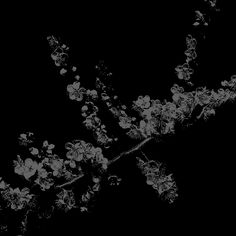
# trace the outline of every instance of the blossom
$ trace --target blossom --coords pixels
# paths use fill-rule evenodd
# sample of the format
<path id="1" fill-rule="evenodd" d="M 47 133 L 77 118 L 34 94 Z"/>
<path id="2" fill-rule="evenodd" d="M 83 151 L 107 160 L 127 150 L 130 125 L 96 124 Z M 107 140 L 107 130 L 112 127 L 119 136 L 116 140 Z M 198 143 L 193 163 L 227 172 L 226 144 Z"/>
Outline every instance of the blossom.
<path id="1" fill-rule="evenodd" d="M 197 87 L 195 98 L 198 101 L 196 102 L 202 106 L 205 105 L 209 103 L 211 98 L 212 92 L 207 89 L 205 88 L 207 87 L 199 87 L 198 89 Z"/>
<path id="2" fill-rule="evenodd" d="M 188 62 L 188 63 L 193 60 L 197 58 L 197 54 L 195 50 L 191 48 L 186 50 L 185 51 L 184 53 L 187 57 L 186 62 Z M 189 69 L 189 70 L 185 70 L 186 72 L 188 71 L 189 74 L 192 74 L 193 73 L 193 69 Z"/>
<path id="3" fill-rule="evenodd" d="M 18 154 L 18 159 L 17 161 L 13 161 L 14 165 L 14 169 L 16 174 L 23 175 L 27 180 L 33 176 L 38 168 L 38 163 L 30 158 L 25 159 L 25 161 L 22 160 Z"/>
<path id="4" fill-rule="evenodd" d="M 61 66 L 65 66 L 67 65 L 66 62 L 68 55 L 68 54 L 61 51 L 59 50 L 61 49 L 56 49 L 51 55 L 51 57 L 53 60 L 56 66 L 60 67 Z"/>
<path id="5" fill-rule="evenodd" d="M 48 174 L 48 173 L 45 168 L 41 167 L 42 168 L 38 168 L 38 176 L 41 178 L 47 178 Z"/>
<path id="6" fill-rule="evenodd" d="M 34 133 L 28 132 L 20 134 L 20 137 L 18 138 L 19 144 L 23 146 L 27 146 L 33 142 L 32 138 L 33 134 Z"/>
<path id="7" fill-rule="evenodd" d="M 178 65 L 175 69 L 177 75 L 180 80 L 189 80 L 191 76 L 192 73 L 193 75 L 193 69 L 190 68 L 188 64 L 189 63 L 186 63 L 182 65 Z M 193 54 L 188 54 L 191 55 Z"/>
<path id="8" fill-rule="evenodd" d="M 56 176 L 58 176 L 59 172 L 62 171 L 63 165 L 63 160 L 61 159 L 55 159 L 51 160 L 50 166 L 53 171 L 53 175 Z"/>
<path id="9" fill-rule="evenodd" d="M 201 24 L 205 24 L 203 25 L 208 26 L 208 23 L 205 21 L 204 16 L 205 14 L 202 13 L 198 10 L 195 11 L 196 15 L 196 18 L 195 16 L 196 20 L 193 24 L 195 26 L 199 26 Z"/>
<path id="10" fill-rule="evenodd" d="M 37 148 L 33 147 L 32 147 L 29 149 L 31 154 L 35 156 L 37 156 L 39 154 L 39 150 Z"/>
<path id="11" fill-rule="evenodd" d="M 184 88 L 180 86 L 177 84 L 173 84 L 173 85 L 170 90 L 173 94 L 175 94 L 178 93 L 176 94 L 183 93 L 184 92 Z"/>
<path id="12" fill-rule="evenodd" d="M 146 95 L 147 96 L 142 97 L 144 96 L 139 96 L 137 100 L 133 102 L 134 104 L 134 108 L 136 107 L 138 108 L 145 109 L 149 108 L 150 104 L 150 96 Z"/>
<path id="13" fill-rule="evenodd" d="M 38 177 L 34 182 L 39 185 L 42 191 L 44 191 L 50 189 L 51 186 L 54 185 L 54 182 L 52 178 L 48 178 Z"/>
<path id="14" fill-rule="evenodd" d="M 154 190 L 155 189 L 160 197 L 166 199 L 169 203 L 173 203 L 176 197 L 178 196 L 177 191 L 178 189 L 174 180 L 172 176 L 172 174 L 166 175 L 166 173 L 165 169 L 162 164 L 153 160 L 146 161 L 146 162 L 141 159 L 142 158 L 137 157 L 137 165 L 141 171 L 146 177 L 146 183 L 151 186 Z"/>
<path id="15" fill-rule="evenodd" d="M 96 90 L 92 89 L 94 90 L 87 90 L 87 95 L 89 96 L 94 100 L 96 100 L 98 98 L 98 94 Z"/>
<path id="16" fill-rule="evenodd" d="M 86 118 L 83 122 L 83 123 L 86 127 L 86 128 L 94 130 L 101 125 L 101 121 L 99 117 L 96 116 L 96 113 L 94 113 L 90 115 L 86 117 Z"/>
<path id="17" fill-rule="evenodd" d="M 77 207 L 74 194 L 72 190 L 67 190 L 63 189 L 57 194 L 57 198 L 55 202 L 57 207 L 60 209 L 65 211 L 66 212 L 74 208 L 78 208 Z"/>
<path id="18" fill-rule="evenodd" d="M 64 66 L 68 65 L 67 64 L 68 55 L 67 51 L 69 50 L 69 47 L 64 44 L 61 44 L 57 38 L 53 36 L 48 36 L 47 39 L 51 48 L 52 48 L 51 58 L 52 58 L 54 62 L 57 67 Z"/>
<path id="19" fill-rule="evenodd" d="M 84 95 L 86 91 L 83 87 L 80 87 L 80 82 L 77 81 L 72 84 L 70 84 L 67 86 L 67 90 L 69 94 L 69 96 L 71 100 L 82 101 Z"/>
<path id="20" fill-rule="evenodd" d="M 49 144 L 47 140 L 46 139 L 43 143 L 43 148 L 45 148 L 47 153 L 50 154 L 52 154 L 52 150 L 56 147 L 55 146 L 54 144 Z"/>
<path id="21" fill-rule="evenodd" d="M 80 76 L 79 75 L 75 75 L 74 77 L 78 82 L 80 80 Z"/>
<path id="22" fill-rule="evenodd" d="M 67 72 L 68 71 L 64 68 L 63 67 L 60 71 L 60 75 L 64 76 Z"/>
<path id="23" fill-rule="evenodd" d="M 170 120 L 174 118 L 176 118 L 176 108 L 177 110 L 176 104 L 171 102 L 168 102 L 162 106 L 162 118 L 166 120 Z"/>
<path id="24" fill-rule="evenodd" d="M 120 127 L 124 128 L 122 129 L 127 129 L 131 127 L 131 124 L 132 120 L 127 116 L 120 116 L 119 119 L 120 120 L 119 123 Z"/>
<path id="25" fill-rule="evenodd" d="M 93 176 L 92 180 L 93 180 L 94 183 L 99 183 L 100 182 L 100 178 Z"/>
<path id="26" fill-rule="evenodd" d="M 81 111 L 84 112 L 88 111 L 88 107 L 89 106 L 85 105 L 83 107 L 82 105 Z"/>
<path id="27" fill-rule="evenodd" d="M 76 166 L 76 165 L 75 161 L 71 160 L 69 164 L 71 168 L 75 168 Z"/>
<path id="28" fill-rule="evenodd" d="M 96 153 L 100 153 L 99 152 L 100 149 L 93 147 L 94 146 L 90 143 L 86 143 L 82 140 L 76 140 L 72 143 L 66 143 L 66 148 L 68 151 L 66 155 L 68 159 L 73 160 L 79 162 L 83 160 L 87 160 L 95 157 Z"/>
<path id="29" fill-rule="evenodd" d="M 197 42 L 195 38 L 193 38 L 191 34 L 188 34 L 186 37 L 186 42 L 187 48 L 196 48 Z"/>
<path id="30" fill-rule="evenodd" d="M 98 144 L 101 145 L 103 145 L 105 147 L 110 147 L 108 146 L 110 141 L 111 141 L 106 134 L 107 133 L 103 130 L 99 130 L 94 132 L 95 139 L 96 139 Z"/>

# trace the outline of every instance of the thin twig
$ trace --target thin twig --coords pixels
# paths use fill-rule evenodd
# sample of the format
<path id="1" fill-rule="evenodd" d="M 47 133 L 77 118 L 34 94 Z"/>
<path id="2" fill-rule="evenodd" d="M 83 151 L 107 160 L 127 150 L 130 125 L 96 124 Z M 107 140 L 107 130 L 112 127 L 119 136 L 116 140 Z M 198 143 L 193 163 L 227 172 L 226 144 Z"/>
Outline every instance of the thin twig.
<path id="1" fill-rule="evenodd" d="M 84 175 L 85 174 L 81 174 L 81 175 L 73 179 L 72 180 L 61 185 L 58 185 L 54 188 L 62 188 L 75 182 L 79 179 L 83 177 Z"/>
<path id="2" fill-rule="evenodd" d="M 143 151 L 141 151 L 142 155 L 145 157 L 146 161 L 149 161 L 149 159 Z"/>
<path id="3" fill-rule="evenodd" d="M 108 166 L 109 165 L 115 162 L 121 158 L 121 157 L 126 156 L 138 150 L 142 147 L 147 143 L 151 141 L 153 138 L 154 137 L 150 137 L 144 140 L 140 143 L 134 147 L 130 149 L 127 151 L 125 151 L 120 154 L 108 162 Z"/>

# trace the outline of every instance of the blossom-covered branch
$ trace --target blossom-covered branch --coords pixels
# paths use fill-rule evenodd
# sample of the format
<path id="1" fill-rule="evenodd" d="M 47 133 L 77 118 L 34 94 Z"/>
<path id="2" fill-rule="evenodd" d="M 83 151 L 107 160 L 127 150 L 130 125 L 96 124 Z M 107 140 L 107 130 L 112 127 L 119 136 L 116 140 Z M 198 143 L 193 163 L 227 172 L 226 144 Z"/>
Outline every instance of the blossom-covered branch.
<path id="1" fill-rule="evenodd" d="M 12 210 L 23 215 L 20 228 L 22 235 L 26 230 L 28 216 L 32 211 L 40 218 L 44 217 L 49 218 L 52 212 L 58 210 L 67 212 L 73 209 L 79 209 L 81 213 L 90 211 L 92 204 L 100 192 L 104 183 L 108 183 L 112 186 L 118 186 L 122 179 L 112 172 L 110 166 L 122 158 L 129 156 L 137 159 L 137 166 L 146 179 L 146 183 L 152 187 L 161 199 L 165 200 L 172 204 L 178 196 L 178 189 L 172 173 L 168 174 L 163 164 L 154 157 L 150 158 L 141 150 L 153 140 L 158 141 L 166 136 L 175 134 L 177 124 L 187 125 L 201 119 L 207 120 L 211 115 L 215 115 L 216 109 L 227 102 L 236 101 L 236 75 L 232 75 L 230 79 L 222 81 L 218 90 L 194 86 L 192 76 L 197 65 L 197 50 L 201 49 L 199 43 L 201 29 L 209 27 L 211 19 L 207 14 L 208 10 L 219 11 L 216 7 L 216 0 L 203 0 L 208 8 L 205 12 L 199 9 L 195 10 L 195 21 L 192 25 L 195 29 L 186 36 L 186 59 L 183 65 L 179 65 L 174 69 L 181 85 L 176 83 L 170 88 L 171 97 L 162 101 L 157 98 L 153 98 L 148 95 L 139 95 L 130 107 L 122 103 L 112 86 L 112 74 L 102 60 L 95 66 L 96 74 L 94 87 L 88 89 L 84 85 L 75 65 L 69 61 L 69 47 L 58 38 L 53 35 L 47 37 L 51 52 L 51 57 L 60 75 L 71 80 L 66 89 L 69 98 L 78 104 L 83 120 L 82 124 L 92 133 L 94 139 L 89 142 L 79 139 L 75 139 L 65 143 L 65 153 L 55 153 L 55 145 L 46 140 L 35 145 L 36 138 L 32 132 L 21 133 L 18 139 L 21 149 L 13 162 L 14 172 L 25 182 L 27 187 L 19 188 L 14 188 L 0 177 L 0 214 L 4 215 L 7 211 Z M 118 154 L 111 149 L 116 145 L 122 144 L 124 131 L 129 140 L 136 142 L 127 150 L 121 150 Z M 41 214 L 36 211 L 41 211 L 40 200 L 41 196 L 46 196 L 51 193 L 53 199 L 45 203 L 46 211 Z M 111 129 L 108 131 L 108 125 L 113 126 L 113 122 L 117 122 L 118 126 L 123 133 L 120 135 Z M 114 119 L 108 122 L 100 116 L 108 110 Z M 0 230 L 7 230 L 7 224 L 0 222 Z"/>

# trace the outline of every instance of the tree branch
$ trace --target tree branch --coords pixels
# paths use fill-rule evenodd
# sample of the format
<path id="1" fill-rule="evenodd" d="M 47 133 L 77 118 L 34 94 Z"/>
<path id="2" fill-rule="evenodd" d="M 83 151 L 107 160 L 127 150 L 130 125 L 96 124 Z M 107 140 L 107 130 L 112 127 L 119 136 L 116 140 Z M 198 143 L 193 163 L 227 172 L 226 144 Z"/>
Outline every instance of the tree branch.
<path id="1" fill-rule="evenodd" d="M 150 138 L 147 138 L 140 143 L 134 147 L 130 149 L 127 151 L 125 151 L 120 154 L 108 162 L 108 166 L 109 165 L 115 162 L 121 158 L 121 157 L 126 156 L 133 153 L 134 152 L 138 150 L 142 147 L 147 143 L 151 141 L 152 139 L 153 141 L 153 137 L 148 137 Z"/>
<path id="2" fill-rule="evenodd" d="M 136 145 L 136 146 L 132 148 L 127 151 L 125 151 L 120 154 L 108 162 L 108 165 L 110 165 L 120 159 L 121 157 L 126 156 L 133 153 L 138 150 L 146 144 L 152 140 L 153 140 L 153 137 L 148 137 L 150 138 L 147 138 L 140 143 Z M 62 188 L 64 187 L 72 184 L 84 176 L 83 174 L 75 178 L 70 181 L 60 185 L 58 185 L 54 188 Z"/>
<path id="3" fill-rule="evenodd" d="M 85 174 L 81 174 L 81 175 L 73 179 L 72 180 L 61 185 L 58 185 L 54 188 L 62 188 L 68 185 L 70 185 L 75 182 L 79 179 L 83 177 L 84 175 Z"/>

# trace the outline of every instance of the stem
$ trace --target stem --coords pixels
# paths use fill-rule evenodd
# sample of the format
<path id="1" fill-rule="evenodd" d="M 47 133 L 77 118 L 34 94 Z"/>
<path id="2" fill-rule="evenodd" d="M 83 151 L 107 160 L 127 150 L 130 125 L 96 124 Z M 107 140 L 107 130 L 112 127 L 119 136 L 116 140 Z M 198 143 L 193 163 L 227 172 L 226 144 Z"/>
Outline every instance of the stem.
<path id="1" fill-rule="evenodd" d="M 209 104 L 208 104 L 202 109 L 201 113 L 195 118 L 200 119 L 201 118 L 205 111 L 209 106 Z"/>
<path id="2" fill-rule="evenodd" d="M 154 137 L 150 137 L 148 138 L 147 138 L 140 143 L 134 147 L 130 149 L 127 151 L 125 151 L 120 154 L 108 162 L 108 166 L 109 165 L 115 162 L 121 158 L 121 157 L 126 156 L 133 153 L 134 152 L 138 150 L 142 147 L 147 143 L 150 142 L 153 138 Z"/>
<path id="3" fill-rule="evenodd" d="M 72 180 L 61 185 L 58 185 L 54 188 L 62 188 L 75 182 L 79 179 L 83 177 L 84 176 L 82 173 L 81 175 L 73 179 Z"/>
<path id="4" fill-rule="evenodd" d="M 141 151 L 142 155 L 145 157 L 146 161 L 149 161 L 149 159 L 143 151 Z"/>

